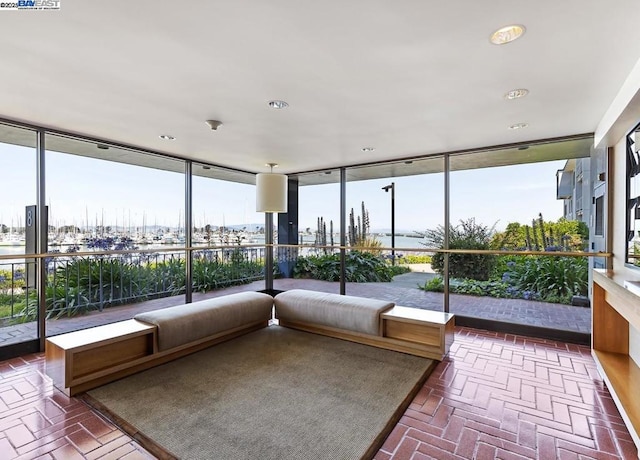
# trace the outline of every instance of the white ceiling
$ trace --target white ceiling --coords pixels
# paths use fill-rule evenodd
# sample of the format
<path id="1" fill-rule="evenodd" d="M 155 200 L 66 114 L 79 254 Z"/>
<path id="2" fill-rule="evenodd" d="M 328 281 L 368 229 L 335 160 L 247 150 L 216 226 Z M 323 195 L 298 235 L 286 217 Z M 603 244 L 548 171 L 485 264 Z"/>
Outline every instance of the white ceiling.
<path id="1" fill-rule="evenodd" d="M 60 11 L 0 11 L 0 116 L 253 172 L 266 171 L 265 162 L 279 162 L 281 172 L 289 173 L 593 132 L 640 55 L 640 11 L 635 0 L 497 0 L 403 1 L 361 0 L 308 2 L 297 0 L 257 0 L 168 2 L 164 1 L 96 1 L 61 0 Z M 488 37 L 496 28 L 515 23 L 527 26 L 523 39 L 501 46 L 490 45 Z M 502 95 L 515 87 L 531 90 L 525 99 L 508 101 Z M 285 99 L 291 106 L 283 110 L 269 109 L 268 100 Z M 214 118 L 225 123 L 216 132 L 209 129 L 203 121 Z M 509 124 L 528 122 L 527 129 L 508 130 Z M 174 141 L 160 140 L 160 133 L 176 136 Z M 371 145 L 375 152 L 361 151 Z"/>

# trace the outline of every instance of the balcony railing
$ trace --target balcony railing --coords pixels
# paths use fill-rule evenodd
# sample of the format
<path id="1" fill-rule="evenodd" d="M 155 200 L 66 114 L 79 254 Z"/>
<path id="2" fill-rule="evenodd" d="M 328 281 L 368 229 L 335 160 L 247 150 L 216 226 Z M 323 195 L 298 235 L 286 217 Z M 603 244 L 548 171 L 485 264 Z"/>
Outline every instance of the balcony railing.
<path id="1" fill-rule="evenodd" d="M 42 259 L 46 269 L 46 301 L 47 319 L 101 310 L 108 307 L 181 294 L 185 293 L 186 268 L 185 249 L 158 252 L 148 251 L 117 251 L 98 253 L 51 254 Z M 192 255 L 192 290 L 203 292 L 220 288 L 264 279 L 264 246 L 228 246 L 189 249 Z M 0 261 L 0 323 L 27 321 L 36 319 L 38 297 L 34 285 L 36 280 L 27 280 L 30 265 L 35 267 L 35 262 L 23 261 Z"/>

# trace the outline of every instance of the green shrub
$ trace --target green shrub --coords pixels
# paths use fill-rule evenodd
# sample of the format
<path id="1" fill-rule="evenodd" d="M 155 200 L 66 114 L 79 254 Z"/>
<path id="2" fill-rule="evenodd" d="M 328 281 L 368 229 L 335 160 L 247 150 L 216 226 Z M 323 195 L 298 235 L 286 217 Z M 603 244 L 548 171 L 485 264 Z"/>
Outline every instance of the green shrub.
<path id="1" fill-rule="evenodd" d="M 524 263 L 527 258 L 532 256 L 516 255 L 499 255 L 495 257 L 495 262 L 491 273 L 490 280 L 503 280 L 504 274 L 511 271 L 511 267 L 515 265 L 520 265 Z"/>
<path id="2" fill-rule="evenodd" d="M 63 316 L 72 316 L 116 305 L 138 302 L 150 299 L 180 294 L 185 291 L 186 268 L 184 259 L 176 258 L 168 258 L 160 262 L 133 263 L 124 259 L 78 258 L 65 264 L 60 264 L 52 274 L 48 275 L 46 282 L 46 302 L 47 318 L 57 318 Z M 233 285 L 240 284 L 263 278 L 265 269 L 261 263 L 248 261 L 242 251 L 231 253 L 228 261 L 194 259 L 192 268 L 193 276 L 193 288 L 202 292 Z M 37 298 L 35 291 L 27 303 L 22 294 L 22 302 L 13 311 L 20 311 L 18 320 L 33 320 L 37 313 Z M 0 298 L 0 311 L 3 311 L 2 298 Z"/>
<path id="3" fill-rule="evenodd" d="M 461 220 L 459 225 L 450 227 L 449 244 L 449 249 L 460 249 L 483 250 L 489 249 L 490 242 L 495 228 L 476 223 L 475 218 L 465 220 Z M 488 280 L 491 275 L 496 256 L 480 254 L 461 254 L 449 253 L 449 275 L 454 278 L 484 280 Z M 435 229 L 428 230 L 422 234 L 426 241 L 425 245 L 444 249 L 444 238 L 445 230 L 443 226 L 439 226 Z M 444 253 L 436 253 L 432 258 L 432 268 L 442 276 L 444 268 Z"/>
<path id="4" fill-rule="evenodd" d="M 193 269 L 193 289 L 197 291 L 204 292 L 234 285 L 242 284 L 264 278 L 264 266 L 257 262 L 247 261 L 244 255 L 240 256 L 234 253 L 231 258 L 231 263 L 226 263 L 215 260 L 194 260 Z"/>
<path id="5" fill-rule="evenodd" d="M 432 255 L 416 254 L 403 255 L 405 256 L 397 258 L 397 263 L 402 264 L 426 264 L 427 262 L 429 265 L 432 261 Z"/>
<path id="6" fill-rule="evenodd" d="M 504 276 L 505 280 L 521 290 L 536 292 L 542 300 L 553 302 L 560 300 L 568 304 L 572 295 L 588 295 L 588 262 L 586 257 L 566 257 L 532 256 L 525 258 L 522 263 L 513 263 Z"/>
<path id="7" fill-rule="evenodd" d="M 519 291 L 513 290 L 509 284 L 504 282 L 498 281 L 463 280 L 452 284 L 451 289 L 454 293 L 499 298 L 521 298 L 522 296 Z"/>
<path id="8" fill-rule="evenodd" d="M 440 276 L 435 276 L 425 282 L 424 286 L 419 286 L 420 289 L 430 292 L 444 292 L 444 287 L 443 280 Z"/>
<path id="9" fill-rule="evenodd" d="M 407 267 L 400 265 L 393 265 L 388 267 L 391 273 L 392 278 L 396 276 L 401 274 L 410 273 L 411 271 L 409 267 Z"/>
<path id="10" fill-rule="evenodd" d="M 406 267 L 392 266 L 383 258 L 369 252 L 351 251 L 346 254 L 345 267 L 345 278 L 347 282 L 390 282 L 395 275 L 409 271 Z M 340 281 L 340 254 L 334 254 L 328 255 L 301 257 L 297 260 L 294 270 L 294 278 L 308 278 L 329 281 Z"/>
<path id="11" fill-rule="evenodd" d="M 26 285 L 24 269 L 23 268 L 19 268 L 13 271 L 9 270 L 0 270 L 0 291 L 4 290 L 20 288 L 24 288 Z"/>
<path id="12" fill-rule="evenodd" d="M 462 280 L 450 279 L 450 292 L 460 294 L 494 297 L 495 298 L 507 298 L 522 297 L 519 292 L 514 290 L 506 283 L 499 281 L 481 281 L 468 279 Z M 437 276 L 425 282 L 424 286 L 419 286 L 420 289 L 431 292 L 444 292 L 444 286 L 442 277 Z"/>

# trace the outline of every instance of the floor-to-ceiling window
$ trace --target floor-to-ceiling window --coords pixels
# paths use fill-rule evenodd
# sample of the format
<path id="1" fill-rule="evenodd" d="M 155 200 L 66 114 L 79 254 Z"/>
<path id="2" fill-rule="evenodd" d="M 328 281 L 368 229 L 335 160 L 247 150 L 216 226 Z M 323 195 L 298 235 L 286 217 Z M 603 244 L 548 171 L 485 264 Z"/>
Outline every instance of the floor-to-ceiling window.
<path id="1" fill-rule="evenodd" d="M 450 233 L 449 248 L 460 252 L 449 253 L 450 311 L 461 316 L 585 333 L 590 332 L 590 312 L 588 308 L 588 258 L 574 255 L 588 249 L 591 202 L 589 158 L 563 158 L 562 144 L 459 155 L 452 155 L 450 159 Z M 542 252 L 547 254 L 528 254 L 532 252 Z"/>
<path id="2" fill-rule="evenodd" d="M 448 308 L 457 315 L 512 322 L 564 328 L 579 332 L 588 329 L 588 312 L 583 283 L 584 258 L 572 254 L 585 248 L 590 208 L 589 161 L 559 142 L 556 152 L 545 145 L 441 156 L 296 175 L 298 190 L 298 220 L 289 224 L 300 247 L 276 252 L 274 289 L 301 287 L 297 282 L 316 281 L 310 289 L 341 292 L 340 277 L 344 266 L 347 294 L 391 298 L 399 304 L 432 309 Z M 260 289 L 264 274 L 264 215 L 255 211 L 254 175 L 58 134 L 46 134 L 42 174 L 48 219 L 46 271 L 44 276 L 47 335 L 129 318 L 142 308 L 154 309 L 185 302 L 187 275 L 185 230 L 191 230 L 194 259 L 192 289 L 205 295 L 230 284 L 247 283 L 245 289 Z M 33 239 L 29 250 L 29 208 L 37 203 L 37 166 L 36 131 L 3 124 L 0 139 L 4 198 L 0 203 L 0 294 L 3 305 L 3 328 L 12 327 L 9 342 L 38 338 L 35 268 L 38 256 L 25 259 L 25 253 L 35 252 Z M 193 172 L 191 222 L 186 222 L 185 172 L 188 166 Z M 495 309 L 514 299 L 524 303 L 521 313 L 502 314 Z M 565 287 L 555 291 L 541 284 L 542 272 Z M 449 246 L 445 245 L 445 208 L 450 212 Z M 447 158 L 450 165 L 450 203 L 445 192 Z M 519 251 L 523 254 L 483 254 L 487 251 Z M 533 251 L 554 251 L 554 256 L 524 254 Z M 447 286 L 444 265 L 448 258 L 450 282 Z M 221 271 L 204 276 L 212 264 Z M 391 280 L 362 278 L 382 274 Z M 442 292 L 448 287 L 451 292 L 449 304 Z M 526 286 L 527 276 L 536 278 Z M 564 314 L 563 324 L 555 320 Z"/>
<path id="3" fill-rule="evenodd" d="M 255 187 L 255 178 L 253 174 L 232 171 L 201 164 L 194 163 L 192 170 L 193 181 L 192 188 L 192 211 L 193 247 L 203 247 L 193 251 L 193 291 L 202 294 L 233 286 L 245 286 L 237 289 L 252 290 L 264 289 L 254 283 L 264 280 L 264 241 L 265 229 L 264 214 L 256 212 Z"/>
<path id="4" fill-rule="evenodd" d="M 278 250 L 280 272 L 274 282 L 274 289 L 284 290 L 303 285 L 307 288 L 326 292 L 339 293 L 341 220 L 340 213 L 340 170 L 336 169 L 301 175 L 295 178 L 298 182 L 297 208 L 298 212 L 297 243 L 303 247 Z"/>
<path id="5" fill-rule="evenodd" d="M 444 161 L 442 155 L 423 159 L 408 160 L 387 164 L 348 168 L 346 193 L 349 257 L 351 280 L 347 287 L 346 294 L 383 297 L 402 305 L 438 310 L 444 309 L 442 292 L 433 293 L 424 290 L 424 286 L 433 278 L 432 259 L 434 255 L 424 237 L 425 231 L 442 227 L 444 220 Z"/>
<path id="6" fill-rule="evenodd" d="M 590 327 L 587 255 L 592 190 L 588 138 L 560 142 L 440 156 L 406 161 L 346 168 L 345 199 L 345 277 L 347 294 L 390 299 L 401 305 L 437 310 L 447 309 L 460 317 L 588 334 Z M 340 184 L 321 177 L 320 172 L 302 176 L 305 183 L 300 192 L 301 219 L 300 234 L 314 244 L 321 257 L 301 259 L 297 266 L 312 282 L 292 281 L 290 286 L 335 292 L 339 291 L 339 257 L 329 258 L 339 236 L 330 227 L 340 220 Z M 332 185 L 333 194 L 320 189 Z M 448 188 L 445 166 L 448 162 Z"/>
<path id="7" fill-rule="evenodd" d="M 129 318 L 136 313 L 132 305 L 158 298 L 166 298 L 162 306 L 184 303 L 185 281 L 185 162 L 108 145 L 48 133 L 45 138 L 46 154 L 46 200 L 49 218 L 48 252 L 54 254 L 47 262 L 46 296 L 47 322 L 47 336 Z M 127 251 L 119 254 L 104 254 L 112 251 Z"/>
<path id="8" fill-rule="evenodd" d="M 35 240 L 36 231 L 35 218 L 35 209 L 37 194 L 36 180 L 37 166 L 36 142 L 37 136 L 35 131 L 0 123 L 0 220 L 0 347 L 31 341 L 38 338 L 37 314 L 36 275 L 37 259 L 25 258 L 26 254 L 36 253 Z"/>

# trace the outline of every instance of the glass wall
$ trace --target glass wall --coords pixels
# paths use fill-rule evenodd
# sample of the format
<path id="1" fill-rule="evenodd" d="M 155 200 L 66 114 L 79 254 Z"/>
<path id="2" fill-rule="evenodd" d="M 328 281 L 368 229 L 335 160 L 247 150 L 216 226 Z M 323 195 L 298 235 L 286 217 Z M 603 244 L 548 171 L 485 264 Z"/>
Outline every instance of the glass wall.
<path id="1" fill-rule="evenodd" d="M 292 289 L 297 287 L 331 293 L 339 293 L 341 224 L 340 211 L 340 170 L 329 170 L 299 176 L 295 178 L 298 182 L 298 217 L 297 240 L 301 248 L 289 248 L 285 251 L 279 250 L 278 255 L 280 270 L 280 277 L 274 280 L 274 288 L 278 290 Z M 292 260 L 294 263 L 285 263 Z"/>
<path id="2" fill-rule="evenodd" d="M 425 233 L 443 226 L 444 219 L 444 160 L 442 156 L 423 159 L 347 169 L 347 227 L 348 243 L 351 248 L 347 258 L 352 282 L 347 284 L 347 294 L 381 298 L 395 301 L 400 305 L 436 310 L 443 310 L 443 292 L 426 292 L 422 288 L 435 276 L 431 265 L 433 255 L 425 241 Z"/>
<path id="3" fill-rule="evenodd" d="M 341 292 L 340 276 L 344 267 L 346 294 L 394 300 L 397 304 L 435 310 L 448 310 L 461 316 L 588 332 L 590 323 L 585 276 L 589 269 L 581 252 L 588 247 L 592 189 L 589 159 L 575 153 L 585 149 L 562 143 L 433 157 L 345 169 L 345 215 L 341 216 L 341 169 L 289 176 L 297 191 L 289 195 L 296 202 L 289 214 L 279 215 L 277 229 L 284 237 L 276 252 L 274 290 L 303 288 L 327 292 Z M 43 260 L 47 336 L 130 318 L 137 312 L 185 303 L 186 282 L 191 282 L 195 300 L 224 293 L 220 289 L 260 290 L 265 288 L 264 214 L 255 212 L 255 175 L 197 163 L 192 164 L 191 208 L 186 207 L 187 161 L 47 132 L 44 137 L 47 148 L 40 177 L 37 168 L 36 131 L 19 127 L 0 125 L 0 165 L 3 171 L 3 199 L 0 203 L 0 345 L 38 339 L 36 282 L 35 209 L 38 182 L 42 177 L 48 219 L 46 256 Z M 449 244 L 445 243 L 445 208 L 450 213 Z M 450 166 L 448 194 L 445 189 L 447 160 Z M 601 231 L 595 203 L 595 230 Z M 448 260 L 450 284 L 443 275 Z M 193 249 L 184 246 L 190 232 Z"/>
<path id="4" fill-rule="evenodd" d="M 489 152 L 452 156 L 450 160 L 450 249 L 460 252 L 449 254 L 450 298 L 450 311 L 460 316 L 470 317 L 586 333 L 590 333 L 590 310 L 582 306 L 588 306 L 588 257 L 574 257 L 575 252 L 584 252 L 588 248 L 590 212 L 589 158 L 564 160 L 541 161 L 533 146 L 526 151 L 516 152 L 508 159 L 503 152 Z M 533 251 L 547 252 L 552 255 L 524 255 Z M 498 251 L 497 254 L 484 254 L 477 251 Z"/>
<path id="5" fill-rule="evenodd" d="M 193 247 L 204 247 L 193 252 L 193 279 L 194 301 L 204 295 L 215 295 L 212 291 L 231 286 L 240 286 L 235 290 L 247 290 L 254 291 L 264 289 L 264 246 L 265 226 L 264 213 L 256 213 L 255 186 L 255 175 L 246 173 L 234 172 L 202 164 L 194 164 L 192 170 L 193 181 L 192 185 Z"/>
<path id="6" fill-rule="evenodd" d="M 36 131 L 0 124 L 0 171 L 2 171 L 0 209 L 0 347 L 38 339 L 37 314 L 37 297 L 35 281 L 37 260 L 31 258 L 25 258 L 25 254 L 32 254 L 36 252 L 35 241 L 36 230 L 35 209 L 37 195 L 36 178 Z"/>
<path id="7" fill-rule="evenodd" d="M 47 336 L 133 317 L 132 305 L 161 297 L 166 298 L 162 304 L 147 304 L 149 309 L 183 303 L 185 288 L 185 195 L 184 162 L 111 146 L 55 135 L 45 136 L 46 154 L 46 196 L 49 218 L 48 251 L 55 255 L 47 259 Z M 142 304 L 135 307 L 136 313 L 146 307 Z M 111 251 L 124 251 L 119 254 L 103 254 Z"/>
<path id="8" fill-rule="evenodd" d="M 445 156 L 346 169 L 346 253 L 345 264 L 346 294 L 391 300 L 400 305 L 433 310 L 448 310 L 458 316 L 584 333 L 590 330 L 587 256 L 581 256 L 589 246 L 590 198 L 592 189 L 589 158 L 578 155 L 589 151 L 582 144 L 548 144 L 448 156 L 450 174 L 448 196 L 445 190 Z M 279 289 L 302 288 L 329 292 L 340 292 L 340 259 L 335 247 L 339 238 L 335 223 L 340 221 L 340 183 L 329 174 L 315 173 L 302 177 L 300 191 L 300 239 L 313 245 L 313 255 L 299 257 L 293 279 L 280 281 Z M 449 228 L 445 224 L 445 208 L 449 205 Z M 448 264 L 448 279 L 444 276 Z"/>

